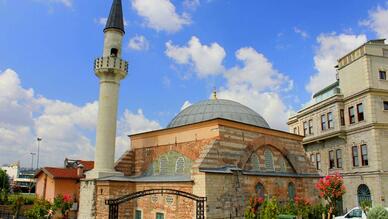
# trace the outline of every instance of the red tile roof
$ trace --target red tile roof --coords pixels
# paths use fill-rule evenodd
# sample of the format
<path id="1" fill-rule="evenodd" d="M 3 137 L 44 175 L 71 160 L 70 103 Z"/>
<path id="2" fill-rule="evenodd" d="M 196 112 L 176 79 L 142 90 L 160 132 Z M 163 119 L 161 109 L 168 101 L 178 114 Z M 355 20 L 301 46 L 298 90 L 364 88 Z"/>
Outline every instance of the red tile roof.
<path id="1" fill-rule="evenodd" d="M 62 179 L 79 179 L 84 178 L 84 176 L 80 177 L 77 173 L 77 168 L 67 168 L 49 167 L 45 167 L 41 169 L 35 174 L 35 178 L 36 178 L 42 173 L 44 173 L 55 179 L 61 178 Z M 80 160 L 79 162 L 84 166 L 84 172 L 93 169 L 94 165 L 94 161 L 84 161 Z"/>
<path id="2" fill-rule="evenodd" d="M 94 168 L 94 161 L 89 161 L 79 160 L 79 161 L 84 167 L 84 171 L 88 171 Z"/>

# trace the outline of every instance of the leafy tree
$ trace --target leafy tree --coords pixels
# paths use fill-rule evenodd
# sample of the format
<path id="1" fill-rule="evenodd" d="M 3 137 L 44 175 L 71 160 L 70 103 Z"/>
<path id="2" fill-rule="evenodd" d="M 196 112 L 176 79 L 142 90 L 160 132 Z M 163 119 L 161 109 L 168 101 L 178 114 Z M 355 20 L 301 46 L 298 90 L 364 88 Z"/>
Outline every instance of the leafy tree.
<path id="1" fill-rule="evenodd" d="M 335 214 L 337 210 L 336 207 L 336 202 L 345 194 L 346 190 L 343 180 L 342 176 L 338 173 L 333 174 L 335 175 L 329 175 L 325 177 L 320 179 L 316 186 L 320 193 L 320 196 L 327 201 L 329 209 L 329 219 L 333 213 Z"/>
<path id="2" fill-rule="evenodd" d="M 5 171 L 1 169 L 0 170 L 0 186 L 1 190 L 5 190 L 8 191 L 10 186 L 9 183 L 9 178 Z"/>

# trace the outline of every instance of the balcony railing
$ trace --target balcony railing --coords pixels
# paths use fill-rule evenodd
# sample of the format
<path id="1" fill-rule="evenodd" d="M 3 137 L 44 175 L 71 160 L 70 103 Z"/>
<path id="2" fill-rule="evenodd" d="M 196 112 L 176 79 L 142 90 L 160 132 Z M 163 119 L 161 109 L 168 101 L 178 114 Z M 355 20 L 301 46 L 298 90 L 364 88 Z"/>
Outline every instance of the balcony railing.
<path id="1" fill-rule="evenodd" d="M 125 72 L 126 73 L 128 73 L 128 62 L 118 57 L 115 57 L 111 56 L 109 57 L 101 57 L 96 59 L 94 63 L 94 67 L 95 71 L 102 71 L 106 70 L 113 69 Z"/>

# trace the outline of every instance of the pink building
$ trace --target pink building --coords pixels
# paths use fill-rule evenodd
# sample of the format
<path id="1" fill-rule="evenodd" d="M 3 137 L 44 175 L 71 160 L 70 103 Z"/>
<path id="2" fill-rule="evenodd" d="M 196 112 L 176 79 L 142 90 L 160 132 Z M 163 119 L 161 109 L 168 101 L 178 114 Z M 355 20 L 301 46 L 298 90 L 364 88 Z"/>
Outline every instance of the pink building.
<path id="1" fill-rule="evenodd" d="M 79 197 L 80 183 L 80 179 L 84 178 L 84 172 L 93 169 L 94 165 L 94 161 L 71 160 L 65 159 L 65 168 L 51 167 L 46 167 L 42 168 L 35 174 L 36 182 L 36 193 L 37 197 L 42 198 L 52 203 L 54 199 L 58 194 L 68 194 L 72 196 L 78 203 Z"/>

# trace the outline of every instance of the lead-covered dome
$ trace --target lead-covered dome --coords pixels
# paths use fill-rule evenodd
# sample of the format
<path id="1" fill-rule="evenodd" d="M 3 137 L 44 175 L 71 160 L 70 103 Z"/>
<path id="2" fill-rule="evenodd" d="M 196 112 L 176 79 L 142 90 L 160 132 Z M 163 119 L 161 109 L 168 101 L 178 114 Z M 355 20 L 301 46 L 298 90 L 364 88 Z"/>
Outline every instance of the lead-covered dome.
<path id="1" fill-rule="evenodd" d="M 230 120 L 243 123 L 266 128 L 270 128 L 268 124 L 263 117 L 251 109 L 237 102 L 229 100 L 221 99 L 212 99 L 210 100 L 206 100 L 192 105 L 181 111 L 169 124 L 166 128 L 171 128 L 186 125 L 200 122 L 214 119 L 218 118 Z"/>

